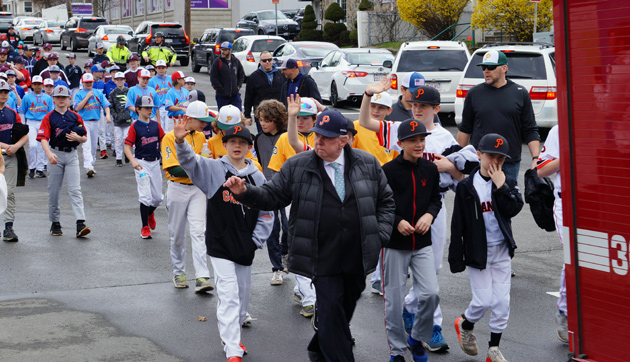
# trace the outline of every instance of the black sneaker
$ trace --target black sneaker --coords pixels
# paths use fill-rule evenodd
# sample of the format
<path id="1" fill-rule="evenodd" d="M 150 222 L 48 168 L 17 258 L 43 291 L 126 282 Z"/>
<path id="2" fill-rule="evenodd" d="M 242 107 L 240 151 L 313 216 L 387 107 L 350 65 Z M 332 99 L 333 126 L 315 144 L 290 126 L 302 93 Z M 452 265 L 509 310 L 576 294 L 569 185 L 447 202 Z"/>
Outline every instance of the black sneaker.
<path id="1" fill-rule="evenodd" d="M 56 236 L 61 236 L 62 234 L 61 226 L 59 222 L 53 222 L 51 226 L 50 231 L 51 235 Z"/>
<path id="2" fill-rule="evenodd" d="M 82 237 L 89 234 L 91 231 L 85 224 L 84 222 L 77 222 L 77 231 L 76 236 L 77 238 Z"/>
<path id="3" fill-rule="evenodd" d="M 3 233 L 3 240 L 7 242 L 18 242 L 18 237 L 15 233 L 13 229 L 14 228 L 8 227 L 10 228 L 6 228 Z"/>
<path id="4" fill-rule="evenodd" d="M 29 172 L 28 177 L 29 175 L 29 178 L 33 179 L 35 174 L 35 169 L 30 169 Z"/>
<path id="5" fill-rule="evenodd" d="M 42 171 L 36 171 L 36 173 L 35 177 L 38 178 L 45 178 L 46 176 L 44 172 Z"/>
<path id="6" fill-rule="evenodd" d="M 123 165 L 122 160 L 116 160 L 116 166 L 118 167 L 122 167 Z"/>

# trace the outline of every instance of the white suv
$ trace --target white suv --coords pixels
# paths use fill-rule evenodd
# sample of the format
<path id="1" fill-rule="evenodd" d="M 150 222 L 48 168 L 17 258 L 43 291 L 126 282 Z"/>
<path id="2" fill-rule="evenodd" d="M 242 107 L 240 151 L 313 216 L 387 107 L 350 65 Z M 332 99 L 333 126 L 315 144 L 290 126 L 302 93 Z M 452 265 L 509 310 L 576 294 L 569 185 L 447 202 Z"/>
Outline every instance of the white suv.
<path id="1" fill-rule="evenodd" d="M 396 56 L 390 76 L 392 84 L 390 94 L 396 98 L 401 94 L 399 84 L 407 73 L 417 72 L 423 75 L 425 79 L 425 85 L 436 88 L 441 94 L 441 112 L 454 112 L 454 105 L 457 86 L 465 67 L 471 56 L 465 43 L 452 41 L 417 41 L 403 43 Z"/>
<path id="2" fill-rule="evenodd" d="M 459 83 L 455 105 L 455 120 L 458 125 L 461 123 L 464 100 L 468 91 L 477 84 L 484 82 L 483 73 L 481 67 L 476 65 L 482 62 L 483 55 L 490 50 L 502 51 L 508 57 L 508 68 L 507 77 L 516 83 L 526 88 L 529 92 L 538 127 L 543 128 L 550 128 L 557 124 L 557 109 L 555 63 L 555 48 L 549 43 L 498 43 L 486 45 L 474 52 Z"/>

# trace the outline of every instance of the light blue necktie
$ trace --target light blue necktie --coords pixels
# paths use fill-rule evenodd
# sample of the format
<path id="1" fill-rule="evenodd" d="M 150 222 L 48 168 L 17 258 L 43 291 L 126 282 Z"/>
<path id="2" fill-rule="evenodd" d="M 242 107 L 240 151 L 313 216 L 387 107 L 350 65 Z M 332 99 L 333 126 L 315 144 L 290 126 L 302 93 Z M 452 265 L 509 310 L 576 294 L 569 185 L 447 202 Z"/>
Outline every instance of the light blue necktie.
<path id="1" fill-rule="evenodd" d="M 336 190 L 342 202 L 344 200 L 345 196 L 345 184 L 343 176 L 343 172 L 341 170 L 341 166 L 338 162 L 334 162 L 330 163 L 330 165 L 334 170 L 334 178 L 333 183 Z"/>

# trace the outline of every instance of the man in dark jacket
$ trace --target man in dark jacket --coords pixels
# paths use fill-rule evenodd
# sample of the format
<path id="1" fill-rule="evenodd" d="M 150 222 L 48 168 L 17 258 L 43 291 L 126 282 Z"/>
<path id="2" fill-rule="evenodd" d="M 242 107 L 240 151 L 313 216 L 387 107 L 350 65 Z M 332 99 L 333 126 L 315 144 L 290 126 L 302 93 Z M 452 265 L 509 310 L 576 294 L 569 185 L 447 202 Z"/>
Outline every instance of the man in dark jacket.
<path id="1" fill-rule="evenodd" d="M 351 336 L 348 324 L 353 314 L 357 301 L 365 287 L 365 275 L 374 271 L 380 250 L 391 234 L 395 207 L 390 187 L 376 158 L 363 151 L 352 149 L 347 143 L 347 121 L 338 111 L 325 111 L 320 114 L 312 131 L 316 133 L 314 150 L 301 153 L 287 160 L 269 182 L 259 187 L 245 185 L 240 178 L 230 177 L 225 184 L 239 201 L 249 206 L 266 210 L 277 210 L 291 204 L 289 234 L 289 251 L 288 270 L 297 274 L 312 278 L 317 294 L 316 317 L 318 329 L 308 347 L 310 361 L 354 361 Z"/>
<path id="2" fill-rule="evenodd" d="M 270 52 L 265 51 L 260 54 L 260 67 L 249 76 L 247 83 L 244 105 L 244 114 L 245 118 L 251 121 L 251 114 L 255 112 L 257 107 L 263 100 L 274 99 L 283 102 L 280 96 L 285 78 L 278 70 L 276 66 L 273 62 L 273 58 Z M 255 119 L 258 133 L 262 132 L 259 119 Z M 286 103 L 286 99 L 283 101 Z"/>
<path id="3" fill-rule="evenodd" d="M 299 70 L 296 59 L 287 59 L 282 68 L 282 72 L 286 79 L 281 92 L 281 100 L 286 108 L 287 104 L 287 98 L 291 95 L 300 95 L 301 98 L 308 97 L 316 99 L 319 103 L 323 102 L 316 83 L 311 76 L 302 74 Z"/>
<path id="4" fill-rule="evenodd" d="M 221 55 L 219 58 L 215 59 L 211 67 L 210 76 L 211 85 L 215 89 L 216 93 L 215 97 L 219 111 L 224 105 L 232 104 L 242 111 L 242 103 L 241 96 L 239 92 L 245 78 L 244 70 L 239 60 L 231 54 L 232 44 L 226 41 L 222 43 L 220 47 Z"/>

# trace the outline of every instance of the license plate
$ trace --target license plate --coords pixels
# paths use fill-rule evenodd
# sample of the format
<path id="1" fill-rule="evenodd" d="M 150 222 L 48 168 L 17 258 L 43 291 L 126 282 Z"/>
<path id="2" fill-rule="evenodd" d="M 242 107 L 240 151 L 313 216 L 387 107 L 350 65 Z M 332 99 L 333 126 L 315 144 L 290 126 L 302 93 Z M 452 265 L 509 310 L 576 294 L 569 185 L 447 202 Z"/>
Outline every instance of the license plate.
<path id="1" fill-rule="evenodd" d="M 434 88 L 439 91 L 441 88 L 441 83 L 429 82 L 427 82 L 426 85 L 430 87 Z"/>
<path id="2" fill-rule="evenodd" d="M 291 34 L 287 32 L 288 33 L 283 33 L 284 36 L 288 36 Z"/>
<path id="3" fill-rule="evenodd" d="M 374 80 L 377 81 L 383 81 L 381 80 L 386 79 L 387 75 L 385 74 L 375 74 L 374 76 Z"/>
<path id="4" fill-rule="evenodd" d="M 166 43 L 172 43 L 173 41 L 173 39 L 165 39 Z"/>

